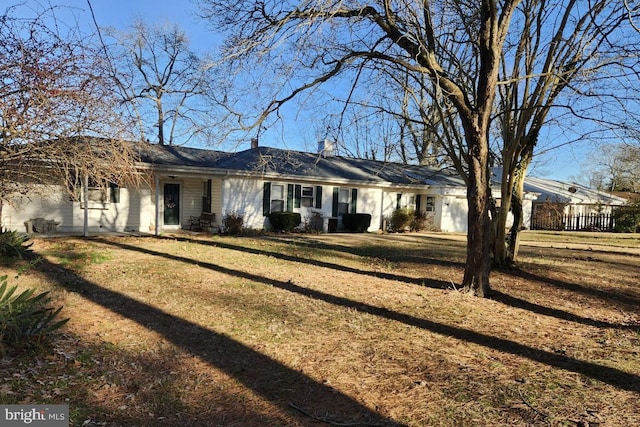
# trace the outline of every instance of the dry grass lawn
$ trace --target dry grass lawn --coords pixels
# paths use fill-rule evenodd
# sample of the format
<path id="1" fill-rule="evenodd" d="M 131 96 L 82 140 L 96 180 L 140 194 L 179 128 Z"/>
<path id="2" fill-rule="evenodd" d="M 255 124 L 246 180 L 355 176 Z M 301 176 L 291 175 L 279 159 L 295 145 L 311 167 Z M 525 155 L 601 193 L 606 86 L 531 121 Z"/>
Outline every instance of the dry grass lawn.
<path id="1" fill-rule="evenodd" d="M 196 235 L 167 236 L 163 238 L 106 236 L 84 239 L 68 237 L 36 240 L 33 248 L 45 259 L 30 270 L 21 263 L 2 264 L 0 274 L 9 274 L 11 284 L 50 290 L 70 321 L 49 354 L 4 355 L 0 363 L 0 403 L 69 403 L 73 425 L 140 426 L 303 426 L 340 425 L 472 426 L 640 426 L 640 236 L 623 241 L 613 236 L 596 242 L 582 236 L 571 238 L 526 234 L 519 270 L 492 273 L 493 298 L 479 299 L 456 291 L 462 276 L 465 242 L 444 234 L 285 235 L 244 238 Z"/>

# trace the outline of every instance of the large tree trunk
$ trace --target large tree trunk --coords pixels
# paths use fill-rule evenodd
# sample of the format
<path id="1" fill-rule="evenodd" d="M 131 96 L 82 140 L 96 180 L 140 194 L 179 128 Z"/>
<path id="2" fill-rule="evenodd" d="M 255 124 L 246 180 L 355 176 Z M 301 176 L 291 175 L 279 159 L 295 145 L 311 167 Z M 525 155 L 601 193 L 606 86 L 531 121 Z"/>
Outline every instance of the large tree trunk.
<path id="1" fill-rule="evenodd" d="M 489 171 L 487 167 L 488 157 L 488 144 L 487 137 L 479 133 L 470 144 L 472 155 L 470 159 L 468 188 L 467 192 L 468 210 L 467 256 L 463 280 L 463 286 L 465 290 L 481 297 L 487 297 L 490 291 L 489 278 L 491 266 L 491 244 L 492 240 L 491 221 L 489 214 L 490 190 Z"/>

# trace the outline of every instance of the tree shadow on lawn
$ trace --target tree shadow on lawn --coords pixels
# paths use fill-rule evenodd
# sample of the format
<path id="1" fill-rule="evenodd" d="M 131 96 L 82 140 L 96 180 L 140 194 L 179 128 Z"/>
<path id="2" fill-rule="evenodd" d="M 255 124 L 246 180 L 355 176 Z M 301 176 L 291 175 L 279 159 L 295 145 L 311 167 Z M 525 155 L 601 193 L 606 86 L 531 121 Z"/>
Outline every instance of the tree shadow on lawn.
<path id="1" fill-rule="evenodd" d="M 41 403 L 53 398 L 41 396 L 51 394 L 51 388 L 57 385 L 57 400 L 64 396 L 70 407 L 70 425 L 79 426 L 87 424 L 94 425 L 133 426 L 166 426 L 187 425 L 191 427 L 205 427 L 214 425 L 239 425 L 248 426 L 281 425 L 292 419 L 265 407 L 246 405 L 247 400 L 252 398 L 216 381 L 215 377 L 202 378 L 202 373 L 194 358 L 177 348 L 166 346 L 139 351 L 133 351 L 101 341 L 88 341 L 77 335 L 66 333 L 57 341 L 58 355 L 64 355 L 64 363 L 51 363 L 52 357 L 47 358 L 49 363 L 43 364 L 37 360 L 30 364 L 29 373 L 33 388 L 39 388 L 41 395 L 32 395 Z M 80 378 L 66 390 L 62 391 L 57 383 L 63 378 Z M 71 351 L 71 356 L 61 350 Z"/>
<path id="2" fill-rule="evenodd" d="M 177 240 L 198 244 L 271 257 L 287 261 L 301 263 L 352 273 L 371 276 L 382 279 L 398 281 L 409 284 L 418 285 L 435 289 L 453 289 L 451 282 L 425 278 L 416 278 L 395 274 L 363 270 L 332 263 L 283 254 L 277 252 L 251 248 L 220 241 L 213 242 L 200 240 L 193 240 L 186 238 L 178 238 Z M 492 289 L 491 298 L 506 305 L 537 313 L 543 315 L 590 326 L 618 329 L 637 329 L 639 325 L 623 325 L 582 317 L 569 312 L 532 303 L 520 298 Z M 315 239 L 312 244 L 313 248 L 320 247 L 326 250 L 341 251 L 348 248 L 347 252 L 356 255 L 366 256 L 368 253 L 353 249 L 343 245 L 335 245 L 322 242 L 317 246 Z M 462 264 L 445 262 L 420 258 L 426 264 L 447 266 L 454 265 L 462 267 Z M 294 243 L 287 239 L 276 239 L 277 242 Z M 519 273 L 507 272 L 514 275 Z"/>
<path id="3" fill-rule="evenodd" d="M 600 328 L 627 330 L 640 330 L 640 324 L 620 324 L 597 320 L 577 315 L 566 311 L 544 306 L 492 289 L 490 299 L 512 307 L 521 309 L 547 316 L 580 324 Z"/>
<path id="4" fill-rule="evenodd" d="M 459 250 L 465 250 L 465 246 L 456 241 L 445 239 L 433 239 L 447 244 L 436 244 L 425 236 L 416 236 L 420 239 L 400 242 L 419 245 L 421 252 L 428 253 L 428 257 L 420 256 L 413 254 L 410 248 L 396 249 L 389 241 L 378 235 L 360 234 L 353 234 L 353 236 L 362 236 L 383 242 L 384 244 L 369 244 L 357 246 L 342 245 L 334 242 L 330 243 L 314 238 L 285 239 L 278 237 L 270 237 L 271 240 L 281 243 L 296 244 L 302 244 L 306 247 L 337 251 L 351 254 L 362 257 L 381 257 L 388 260 L 418 263 L 424 265 L 436 265 L 446 267 L 464 267 L 464 262 L 459 256 Z M 460 261 L 451 261 L 457 257 Z"/>
<path id="5" fill-rule="evenodd" d="M 304 258 L 298 256 L 283 254 L 278 252 L 252 248 L 219 241 L 210 241 L 180 237 L 157 237 L 161 239 L 184 242 L 225 249 L 239 251 L 252 254 L 265 256 L 291 262 L 302 263 L 344 272 L 364 275 L 386 280 L 397 281 L 409 284 L 413 284 L 438 289 L 446 289 L 452 287 L 450 282 L 421 278 L 412 277 L 390 273 L 360 269 L 319 260 Z M 338 245 L 332 245 L 322 244 L 321 249 L 342 251 L 345 247 Z M 455 263 L 441 262 L 437 260 L 431 264 L 446 266 L 450 264 L 458 267 L 462 264 Z M 361 254 L 351 248 L 351 250 L 346 252 L 362 256 Z M 282 243 L 294 243 L 281 240 L 276 240 Z M 114 244 L 113 242 L 103 241 L 103 243 Z M 313 245 L 314 249 L 319 246 Z"/>
<path id="6" fill-rule="evenodd" d="M 579 248 L 563 248 L 553 247 L 525 246 L 521 245 L 520 254 L 527 258 L 556 260 L 561 265 L 567 260 L 602 264 L 608 267 L 616 267 L 626 270 L 631 269 L 640 270 L 640 255 L 635 253 L 608 251 L 604 250 L 595 250 Z"/>
<path id="7" fill-rule="evenodd" d="M 268 278 L 243 271 L 231 269 L 212 263 L 205 263 L 188 258 L 164 253 L 153 250 L 135 247 L 126 243 L 97 239 L 105 244 L 186 263 L 230 275 L 265 284 L 317 300 L 413 326 L 435 333 L 529 359 L 552 367 L 574 372 L 624 390 L 640 392 L 640 376 L 602 365 L 535 348 L 518 342 L 432 321 L 354 300 L 299 286 L 291 281 L 286 282 Z M 170 339 L 180 342 L 184 339 L 179 331 L 183 326 L 186 331 L 193 328 L 204 337 L 230 346 L 235 354 L 248 353 L 260 365 L 269 364 L 277 366 L 278 370 L 286 375 L 290 369 L 267 357 L 243 346 L 237 342 L 195 325 L 185 320 L 176 318 L 148 305 L 132 300 L 128 297 L 111 291 L 105 290 L 96 285 L 90 284 L 96 290 L 120 301 L 102 301 L 103 298 L 91 298 L 96 302 L 165 335 Z M 215 366 L 221 367 L 234 375 L 240 375 L 243 371 L 237 372 L 234 364 L 234 370 L 227 367 L 229 358 L 208 360 Z M 137 307 L 133 312 L 120 308 L 124 302 Z M 312 381 L 299 373 L 291 371 L 298 381 Z M 244 376 L 240 376 L 240 380 L 247 383 L 249 387 L 256 387 L 251 381 L 243 380 Z M 320 392 L 326 393 L 325 386 L 315 383 Z M 149 321 L 158 317 L 159 325 Z M 174 329 L 170 327 L 173 322 L 179 327 Z M 189 349 L 189 342 L 181 344 Z M 266 385 L 256 388 L 260 391 Z M 247 366 L 249 370 L 255 363 Z M 358 404 L 350 400 L 349 404 Z M 347 396 L 341 398 L 351 400 Z"/>
<path id="8" fill-rule="evenodd" d="M 168 341 L 204 361 L 211 366 L 224 372 L 266 400 L 279 407 L 282 412 L 287 414 L 287 418 L 306 425 L 313 425 L 314 420 L 331 420 L 335 423 L 348 423 L 347 425 L 403 426 L 398 423 L 379 414 L 348 396 L 329 386 L 319 382 L 227 336 L 220 334 L 122 294 L 105 288 L 81 277 L 72 271 L 42 260 L 41 270 L 52 283 L 67 291 L 77 293 L 82 297 L 135 322 L 146 329 L 159 333 Z M 128 245 L 105 242 L 120 247 L 190 263 L 196 261 L 137 248 Z M 265 279 L 248 275 L 253 280 L 265 282 Z M 257 421 L 249 424 L 247 419 L 245 425 L 265 425 Z M 202 266 L 215 269 L 220 267 L 198 263 Z M 320 417 L 313 414 L 325 414 Z"/>
<path id="9" fill-rule="evenodd" d="M 598 298 L 606 302 L 617 304 L 625 304 L 629 309 L 634 310 L 640 303 L 640 298 L 635 296 L 620 292 L 616 292 L 598 289 L 547 277 L 526 271 L 522 270 L 503 270 L 503 273 L 529 281 L 539 282 L 539 283 L 561 289 Z"/>

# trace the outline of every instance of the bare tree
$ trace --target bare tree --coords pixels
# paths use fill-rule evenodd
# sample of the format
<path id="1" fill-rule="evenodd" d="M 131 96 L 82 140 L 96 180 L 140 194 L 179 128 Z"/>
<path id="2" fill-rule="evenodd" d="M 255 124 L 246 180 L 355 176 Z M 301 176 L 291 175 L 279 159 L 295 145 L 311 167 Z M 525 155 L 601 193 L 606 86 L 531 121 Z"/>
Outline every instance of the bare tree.
<path id="1" fill-rule="evenodd" d="M 334 114 L 330 115 L 323 120 L 327 134 L 320 137 L 336 138 L 340 143 L 341 149 L 347 154 L 355 157 L 422 165 L 439 166 L 449 163 L 441 140 L 446 134 L 442 128 L 444 124 L 437 107 L 432 104 L 431 95 L 424 92 L 425 81 L 416 87 L 412 83 L 412 78 L 405 70 L 392 68 L 388 70 L 362 70 L 361 76 L 366 74 L 372 81 L 361 82 L 361 86 L 365 88 L 375 87 L 376 91 L 363 90 L 356 87 L 349 94 L 348 99 L 337 98 L 333 101 L 343 106 Z M 331 125 L 326 124 L 327 119 L 331 120 Z"/>
<path id="2" fill-rule="evenodd" d="M 393 132 L 389 133 L 390 137 L 385 145 L 385 152 L 394 154 L 405 164 L 417 163 L 421 165 L 442 166 L 451 162 L 447 159 L 446 150 L 448 143 L 446 137 L 452 135 L 443 127 L 448 124 L 438 104 L 434 102 L 434 92 L 432 84 L 423 74 L 413 75 L 401 67 L 394 67 L 391 63 L 388 68 L 378 71 L 376 75 L 377 81 L 375 87 L 381 88 L 381 79 L 387 80 L 384 88 L 376 92 L 370 102 L 360 108 L 373 112 L 374 117 L 378 117 L 380 122 L 392 124 Z M 370 132 L 375 133 L 375 122 Z M 421 79 L 415 82 L 415 78 Z"/>
<path id="3" fill-rule="evenodd" d="M 497 86 L 503 46 L 518 0 L 473 2 L 377 1 L 330 2 L 325 0 L 306 1 L 290 4 L 270 0 L 226 2 L 202 0 L 204 15 L 231 33 L 226 47 L 228 56 L 238 65 L 274 64 L 277 59 L 283 60 L 275 66 L 289 83 L 269 101 L 256 122 L 261 123 L 297 95 L 350 72 L 355 75 L 368 64 L 375 63 L 382 69 L 391 65 L 402 68 L 413 75 L 421 75 L 430 81 L 438 95 L 450 102 L 464 131 L 465 145 L 463 155 L 467 171 L 468 231 L 467 257 L 463 280 L 464 288 L 483 297 L 489 290 L 490 257 L 492 237 L 490 216 L 489 131 Z M 470 69 L 472 73 L 456 74 L 445 70 Z M 295 87 L 289 90 L 293 74 Z"/>
<path id="4" fill-rule="evenodd" d="M 76 190 L 65 184 L 75 182 L 75 177 L 92 177 L 97 182 L 112 182 L 120 184 L 136 181 L 135 164 L 136 156 L 131 145 L 123 140 L 125 126 L 114 113 L 115 100 L 99 55 L 88 46 L 86 37 L 81 35 L 75 27 L 67 27 L 57 19 L 53 9 L 25 10 L 16 6 L 6 9 L 0 17 L 0 206 L 11 201 L 12 196 L 18 193 L 30 195 L 50 193 L 49 185 L 61 186 L 73 194 Z M 114 136 L 100 139 L 88 138 L 95 135 Z"/>
<path id="5" fill-rule="evenodd" d="M 610 144 L 600 147 L 588 156 L 588 160 L 582 166 L 583 172 L 586 176 L 590 185 L 602 191 L 619 191 L 640 192 L 640 146 L 624 144 Z"/>
<path id="6" fill-rule="evenodd" d="M 112 76 L 116 82 L 123 105 L 136 118 L 141 139 L 156 138 L 159 144 L 183 144 L 192 139 L 201 139 L 207 142 L 212 128 L 211 117 L 211 95 L 213 85 L 216 80 L 211 62 L 207 57 L 201 57 L 190 49 L 189 41 L 184 31 L 175 25 L 151 26 L 140 20 L 133 22 L 129 31 L 121 33 L 111 28 L 107 33 L 115 40 L 108 50 L 113 59 Z"/>
<path id="7" fill-rule="evenodd" d="M 630 113 L 633 96 L 625 100 L 625 88 L 629 85 L 637 87 L 639 48 L 638 38 L 629 24 L 630 12 L 621 1 L 561 1 L 523 0 L 514 19 L 514 26 L 519 29 L 509 35 L 502 60 L 497 111 L 502 169 L 501 184 L 501 207 L 495 218 L 496 237 L 494 251 L 496 265 L 510 266 L 517 258 L 519 235 L 523 222 L 524 182 L 527 170 L 534 156 L 540 133 L 551 121 L 563 128 L 588 127 L 592 133 L 624 128 L 627 120 L 619 118 Z M 514 219 L 507 239 L 507 214 L 513 213 Z"/>

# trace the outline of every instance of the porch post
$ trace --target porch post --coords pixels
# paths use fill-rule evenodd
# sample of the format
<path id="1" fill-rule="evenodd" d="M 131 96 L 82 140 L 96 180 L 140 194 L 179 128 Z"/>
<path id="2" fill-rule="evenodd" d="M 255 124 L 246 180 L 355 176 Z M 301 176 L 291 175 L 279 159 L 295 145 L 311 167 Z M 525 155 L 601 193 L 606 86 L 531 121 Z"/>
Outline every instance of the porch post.
<path id="1" fill-rule="evenodd" d="M 155 176 L 155 228 L 154 235 L 157 236 L 159 235 L 159 231 L 160 225 L 159 226 L 160 218 L 160 212 L 159 208 L 160 202 L 160 178 L 157 173 Z"/>
<path id="2" fill-rule="evenodd" d="M 88 214 L 89 210 L 88 207 L 89 203 L 88 198 L 88 175 L 86 172 L 83 176 L 83 181 L 82 185 L 84 208 L 83 231 L 83 236 L 88 238 Z"/>

